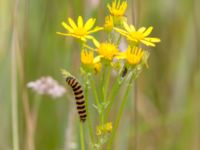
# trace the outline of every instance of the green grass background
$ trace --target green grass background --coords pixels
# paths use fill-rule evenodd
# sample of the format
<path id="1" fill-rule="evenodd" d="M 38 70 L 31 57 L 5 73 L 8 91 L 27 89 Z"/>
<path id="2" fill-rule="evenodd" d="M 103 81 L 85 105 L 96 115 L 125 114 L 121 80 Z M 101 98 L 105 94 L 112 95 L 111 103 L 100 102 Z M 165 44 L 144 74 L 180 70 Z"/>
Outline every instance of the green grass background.
<path id="1" fill-rule="evenodd" d="M 153 36 L 161 38 L 161 42 L 151 52 L 149 63 L 149 69 L 145 69 L 137 81 L 138 85 L 138 150 L 200 150 L 200 144 L 200 52 L 200 17 L 198 17 L 200 12 L 200 0 L 135 0 L 137 6 L 132 6 L 133 1 L 128 0 L 128 7 L 127 16 L 131 23 L 132 17 L 132 9 L 135 7 L 136 27 L 154 25 Z M 69 17 L 76 19 L 80 14 L 85 18 L 96 17 L 99 25 L 103 24 L 105 14 L 108 14 L 106 7 L 108 0 L 100 1 L 98 6 L 94 7 L 90 4 L 92 0 L 62 0 L 58 1 L 48 0 L 0 0 L 0 150 L 12 150 L 12 132 L 11 109 L 12 103 L 11 99 L 13 95 L 18 100 L 20 146 L 20 150 L 24 148 L 26 137 L 26 124 L 24 108 L 24 99 L 28 101 L 32 107 L 37 99 L 34 92 L 26 88 L 26 83 L 36 79 L 41 76 L 50 75 L 64 85 L 66 85 L 60 73 L 60 68 L 65 68 L 69 70 L 74 74 L 78 74 L 80 62 L 80 50 L 76 43 L 72 38 L 62 37 L 56 34 L 56 31 L 64 31 L 61 22 Z M 38 121 L 35 138 L 36 150 L 62 150 L 65 142 L 65 132 L 69 115 L 72 105 L 66 96 L 55 100 L 47 96 L 42 96 L 39 111 Z M 133 101 L 129 101 L 118 132 L 115 144 L 115 149 L 133 149 L 133 140 L 135 139 L 133 127 L 134 122 L 133 113 Z M 15 41 L 17 44 L 13 43 L 13 33 L 17 34 Z M 15 96 L 11 87 L 15 87 L 16 82 L 16 94 Z M 78 127 L 75 127 L 75 134 L 78 134 Z M 14 47 L 16 54 L 12 57 Z M 11 70 L 16 69 L 16 73 Z"/>

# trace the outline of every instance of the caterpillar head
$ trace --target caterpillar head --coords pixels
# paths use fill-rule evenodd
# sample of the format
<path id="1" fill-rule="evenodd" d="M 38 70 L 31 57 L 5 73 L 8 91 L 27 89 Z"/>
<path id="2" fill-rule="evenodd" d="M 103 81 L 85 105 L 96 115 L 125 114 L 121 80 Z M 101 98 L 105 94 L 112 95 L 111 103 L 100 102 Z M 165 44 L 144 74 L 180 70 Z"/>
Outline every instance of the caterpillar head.
<path id="1" fill-rule="evenodd" d="M 72 76 L 69 72 L 64 69 L 61 69 L 61 72 L 64 78 L 66 78 L 70 76 Z"/>

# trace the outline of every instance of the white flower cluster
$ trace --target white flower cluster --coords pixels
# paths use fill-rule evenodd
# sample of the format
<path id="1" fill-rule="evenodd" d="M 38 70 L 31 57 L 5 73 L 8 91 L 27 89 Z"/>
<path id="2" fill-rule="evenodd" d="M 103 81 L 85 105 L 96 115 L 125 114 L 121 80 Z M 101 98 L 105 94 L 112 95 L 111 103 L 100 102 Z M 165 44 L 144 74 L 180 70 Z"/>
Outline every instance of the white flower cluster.
<path id="1" fill-rule="evenodd" d="M 29 82 L 27 85 L 28 88 L 31 88 L 39 94 L 42 94 L 40 95 L 46 94 L 52 96 L 53 98 L 57 98 L 63 96 L 63 95 L 66 91 L 66 89 L 62 86 L 58 84 L 58 82 L 51 77 L 49 76 L 45 77 L 42 77 L 39 79 L 35 81 Z"/>

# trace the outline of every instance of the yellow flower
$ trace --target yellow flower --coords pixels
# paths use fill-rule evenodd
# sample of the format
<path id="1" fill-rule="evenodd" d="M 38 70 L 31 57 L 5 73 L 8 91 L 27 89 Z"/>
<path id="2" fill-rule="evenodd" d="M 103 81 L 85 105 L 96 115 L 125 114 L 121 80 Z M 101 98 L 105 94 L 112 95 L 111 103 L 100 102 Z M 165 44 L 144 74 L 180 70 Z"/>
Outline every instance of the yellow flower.
<path id="1" fill-rule="evenodd" d="M 128 22 L 123 22 L 125 30 L 117 28 L 114 28 L 115 30 L 124 36 L 129 40 L 137 43 L 141 42 L 148 46 L 153 46 L 154 48 L 155 44 L 153 43 L 157 43 L 161 41 L 160 40 L 159 38 L 152 37 L 148 37 L 152 31 L 153 29 L 153 27 L 152 26 L 146 29 L 145 27 L 142 27 L 137 30 L 136 30 L 134 26 L 132 25 L 129 26 L 127 23 Z"/>
<path id="2" fill-rule="evenodd" d="M 102 67 L 101 63 L 94 63 L 94 69 L 95 73 L 99 73 Z"/>
<path id="3" fill-rule="evenodd" d="M 87 50 L 83 49 L 81 52 L 81 62 L 86 65 L 93 65 L 94 55 L 92 51 L 88 52 Z"/>
<path id="4" fill-rule="evenodd" d="M 114 26 L 113 17 L 111 16 L 106 16 L 105 19 L 104 29 L 110 31 L 112 30 Z"/>
<path id="5" fill-rule="evenodd" d="M 109 133 L 112 131 L 112 122 L 106 122 L 108 123 L 98 126 L 97 125 L 96 131 L 96 135 L 99 136 L 104 134 Z"/>
<path id="6" fill-rule="evenodd" d="M 125 1 L 124 0 L 121 4 L 120 0 L 118 0 L 118 3 L 117 0 L 116 0 L 112 2 L 112 5 L 108 4 L 107 3 L 108 10 L 109 8 L 110 13 L 112 16 L 116 16 L 120 17 L 124 16 L 124 14 L 127 8 L 127 2 Z"/>
<path id="7" fill-rule="evenodd" d="M 106 123 L 104 127 L 106 132 L 111 132 L 112 130 L 112 122 L 107 122 L 109 123 Z"/>
<path id="8" fill-rule="evenodd" d="M 134 47 L 132 48 L 129 46 L 126 52 L 122 52 L 118 53 L 118 56 L 117 54 L 116 58 L 121 59 L 126 59 L 128 63 L 128 64 L 132 65 L 136 65 L 137 64 L 141 62 L 139 61 L 141 61 L 144 54 L 144 50 L 140 49 L 142 48 Z"/>
<path id="9" fill-rule="evenodd" d="M 96 19 L 91 18 L 87 21 L 86 22 L 84 26 L 83 19 L 80 15 L 77 20 L 77 26 L 75 23 L 71 18 L 68 18 L 69 26 L 67 23 L 63 22 L 62 21 L 62 25 L 68 32 L 69 33 L 65 33 L 57 32 L 57 34 L 58 34 L 66 36 L 70 36 L 83 40 L 81 41 L 86 41 L 88 39 L 94 39 L 94 37 L 90 35 L 90 34 L 98 31 L 104 29 L 101 27 L 97 27 L 93 28 L 93 27 L 95 23 Z"/>
<path id="10" fill-rule="evenodd" d="M 84 49 L 81 51 L 81 60 L 82 64 L 83 64 L 91 69 L 93 69 L 95 72 L 96 73 L 100 72 L 101 68 L 101 62 L 100 64 L 98 59 L 97 61 L 98 58 L 97 57 L 99 56 L 95 57 L 94 58 L 94 54 L 93 51 L 88 51 Z"/>
<path id="11" fill-rule="evenodd" d="M 102 135 L 102 129 L 98 126 L 96 129 L 96 135 L 98 136 Z"/>
<path id="12" fill-rule="evenodd" d="M 119 51 L 116 46 L 115 44 L 109 43 L 108 42 L 102 43 L 98 43 L 98 41 L 94 41 L 96 42 L 93 41 L 96 46 L 97 48 L 97 50 L 99 54 L 99 56 L 97 56 L 100 60 L 100 58 L 104 58 L 108 60 L 112 60 L 113 58 Z"/>

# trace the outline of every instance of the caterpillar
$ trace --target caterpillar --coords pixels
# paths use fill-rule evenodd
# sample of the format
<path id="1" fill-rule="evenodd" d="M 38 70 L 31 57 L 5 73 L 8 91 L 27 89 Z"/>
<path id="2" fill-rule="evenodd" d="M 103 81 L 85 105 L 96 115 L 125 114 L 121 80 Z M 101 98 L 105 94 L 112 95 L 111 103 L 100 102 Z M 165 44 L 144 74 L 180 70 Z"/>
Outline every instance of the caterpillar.
<path id="1" fill-rule="evenodd" d="M 79 116 L 81 121 L 83 122 L 85 121 L 87 116 L 86 111 L 86 106 L 84 98 L 84 96 L 82 88 L 80 84 L 77 80 L 77 79 L 71 76 L 69 76 L 66 78 L 66 82 L 67 82 L 70 87 L 71 85 L 72 90 L 73 90 L 76 101 L 77 108 Z"/>

